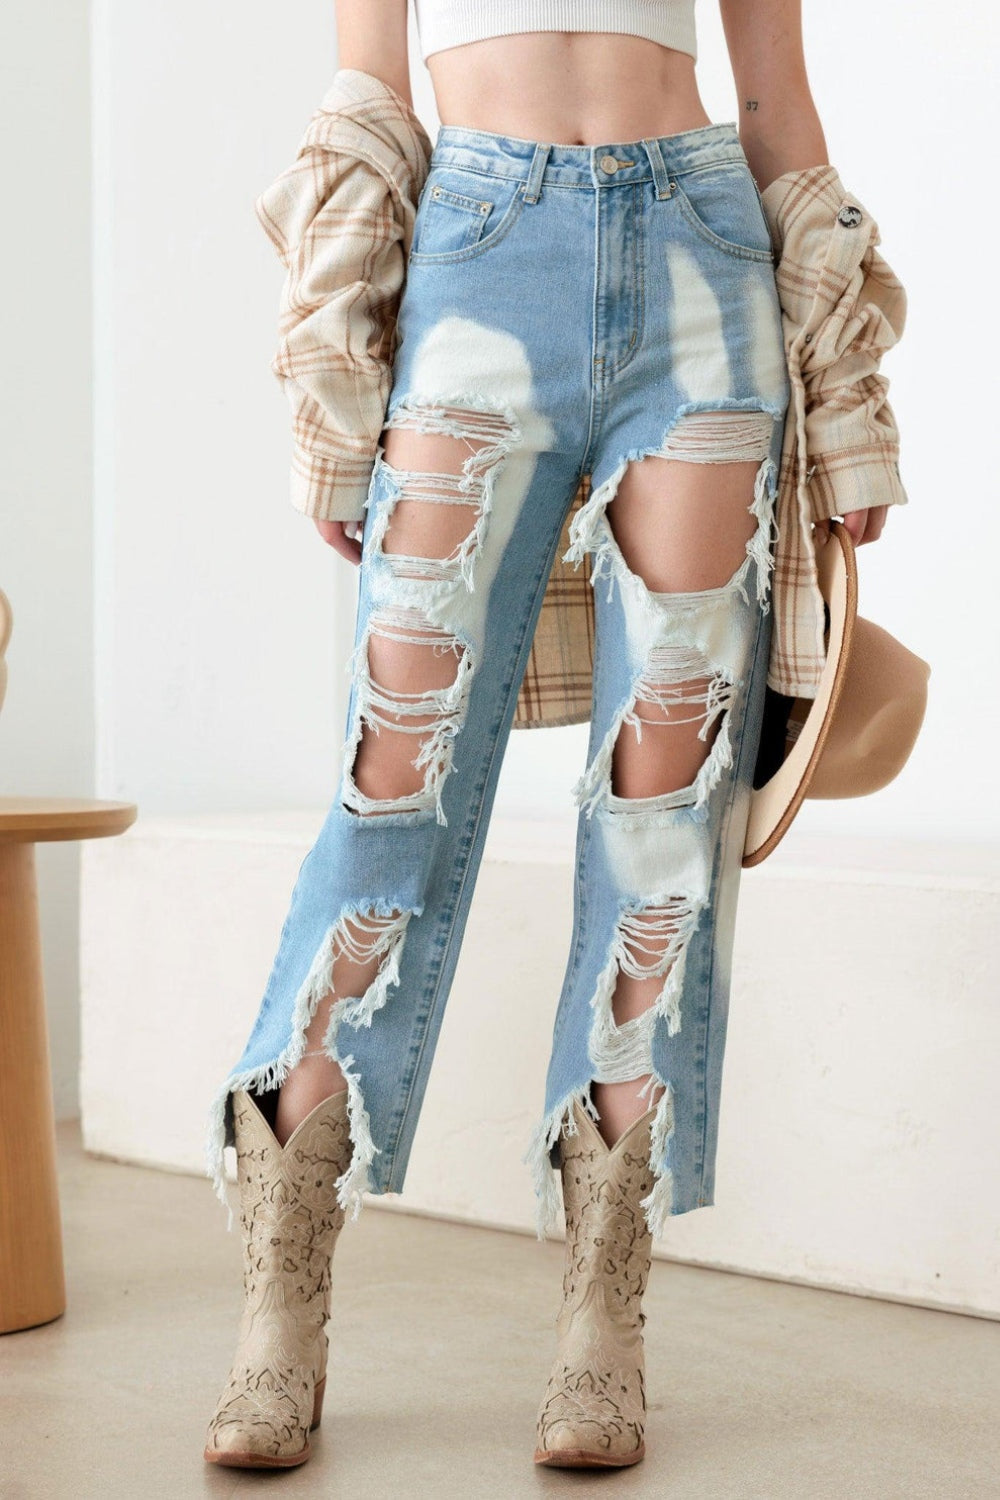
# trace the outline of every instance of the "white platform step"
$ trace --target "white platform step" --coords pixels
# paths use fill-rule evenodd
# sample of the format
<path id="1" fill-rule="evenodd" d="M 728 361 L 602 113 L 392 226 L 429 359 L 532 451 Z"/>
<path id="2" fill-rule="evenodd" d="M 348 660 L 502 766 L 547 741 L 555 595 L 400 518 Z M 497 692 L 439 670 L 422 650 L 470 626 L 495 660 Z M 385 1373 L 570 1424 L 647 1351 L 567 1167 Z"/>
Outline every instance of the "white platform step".
<path id="1" fill-rule="evenodd" d="M 996 1075 L 1000 1053 L 1000 851 L 997 846 L 796 836 L 794 829 L 773 857 L 743 875 L 714 1206 L 675 1218 L 656 1252 L 685 1261 L 1000 1317 L 1000 1164 Z M 82 846 L 82 1115 L 88 1151 L 200 1174 L 208 1102 L 239 1055 L 259 1004 L 298 867 L 324 819 L 319 810 L 298 814 L 140 819 L 125 836 Z M 573 817 L 544 822 L 495 816 L 402 1195 L 368 1202 L 531 1232 L 534 1200 L 522 1155 L 541 1109 L 552 1021 L 570 938 Z"/>

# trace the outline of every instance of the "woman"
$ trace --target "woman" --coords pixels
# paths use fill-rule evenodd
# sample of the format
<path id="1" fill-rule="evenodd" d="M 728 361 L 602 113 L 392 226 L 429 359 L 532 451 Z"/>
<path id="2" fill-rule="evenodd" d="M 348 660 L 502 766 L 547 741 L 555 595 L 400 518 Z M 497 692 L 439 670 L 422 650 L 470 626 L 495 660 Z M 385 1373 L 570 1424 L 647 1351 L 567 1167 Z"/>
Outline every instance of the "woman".
<path id="1" fill-rule="evenodd" d="M 362 1191 L 400 1190 L 471 896 L 501 759 L 546 585 L 571 518 L 566 562 L 591 561 L 596 633 L 590 747 L 580 783 L 575 925 L 550 1058 L 545 1111 L 532 1152 L 543 1224 L 564 1197 L 568 1256 L 557 1356 L 539 1406 L 535 1462 L 563 1466 L 625 1466 L 644 1456 L 642 1311 L 652 1238 L 669 1216 L 711 1203 L 735 902 L 767 669 L 774 510 L 789 388 L 772 242 L 759 191 L 783 174 L 827 163 L 802 54 L 799 0 L 720 0 L 740 105 L 740 124 L 710 122 L 696 88 L 693 0 L 418 1 L 417 19 L 442 125 L 419 193 L 393 341 L 392 385 L 363 503 L 345 499 L 352 464 L 309 458 L 302 481 L 321 538 L 362 570 L 347 741 L 338 796 L 298 878 L 258 1020 L 217 1106 L 216 1132 L 236 1148 L 246 1252 L 246 1301 L 233 1370 L 210 1423 L 205 1458 L 234 1466 L 288 1466 L 305 1461 L 324 1395 L 331 1255 L 348 1207 L 357 1212 Z M 373 100 L 396 109 L 391 131 L 411 129 L 405 0 L 337 0 L 340 59 L 356 125 Z M 881 534 L 884 504 L 845 516 L 856 543 Z M 338 403 L 315 401 L 296 410 L 299 441 Z M 322 235 L 298 232 L 300 286 Z M 332 366 L 348 357 L 330 336 L 313 342 Z M 325 240 L 356 232 L 345 217 Z"/>

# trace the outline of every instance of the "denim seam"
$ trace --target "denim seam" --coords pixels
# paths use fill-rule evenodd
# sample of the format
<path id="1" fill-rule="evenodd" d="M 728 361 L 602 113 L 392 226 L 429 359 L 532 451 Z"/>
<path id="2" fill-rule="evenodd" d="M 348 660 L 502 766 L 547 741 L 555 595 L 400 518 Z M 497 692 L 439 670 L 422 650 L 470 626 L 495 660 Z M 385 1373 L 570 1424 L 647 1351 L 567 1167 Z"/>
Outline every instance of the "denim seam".
<path id="1" fill-rule="evenodd" d="M 595 183 L 592 179 L 573 182 L 561 182 L 557 180 L 543 179 L 542 193 L 554 190 L 602 192 L 608 190 L 621 189 L 654 181 L 650 173 L 641 176 Z M 514 181 L 526 184 L 526 178 L 519 172 L 504 173 L 491 169 L 474 167 L 464 162 L 453 162 L 446 160 L 439 160 L 432 163 L 429 171 L 439 168 L 454 171 L 465 171 L 481 176 L 488 176 L 504 182 Z"/>
<path id="2" fill-rule="evenodd" d="M 638 192 L 638 184 L 634 184 L 632 211 L 636 228 L 634 256 L 634 267 L 636 283 L 635 337 L 624 357 L 612 367 L 612 373 L 617 374 L 626 368 L 636 356 L 641 347 L 644 327 L 644 317 L 645 295 L 644 280 L 645 260 L 644 254 L 645 242 L 645 218 L 643 210 L 643 195 Z"/>
<path id="3" fill-rule="evenodd" d="M 451 162 L 447 160 L 435 160 L 430 164 L 428 178 L 437 169 L 464 172 L 477 176 L 492 178 L 498 182 L 508 183 L 512 181 L 527 184 L 527 176 L 519 172 L 509 173 L 498 171 L 488 166 L 480 167 L 475 167 L 465 163 Z"/>
<path id="4" fill-rule="evenodd" d="M 579 968 L 580 955 L 584 946 L 587 917 L 587 885 L 584 879 L 584 871 L 589 843 L 593 832 L 590 820 L 580 812 L 577 822 L 574 880 L 575 911 L 574 926 L 562 989 L 570 994 Z M 588 764 L 601 737 L 595 730 L 594 695 L 599 678 L 601 641 L 595 630 L 592 670 L 592 695 L 590 716 L 591 730 L 585 760 Z M 556 1043 L 561 1035 L 570 1007 L 558 1007 L 554 1018 L 552 1060 L 556 1054 Z"/>
<path id="5" fill-rule="evenodd" d="M 712 880 L 715 885 L 728 840 L 729 830 L 745 753 L 745 725 L 750 686 L 755 680 L 762 639 L 765 633 L 765 611 L 758 609 L 754 651 L 751 665 L 747 675 L 740 729 L 739 747 L 732 767 L 729 791 L 724 815 L 714 854 Z M 702 1093 L 702 1119 L 698 1174 L 698 1193 L 699 1207 L 704 1196 L 708 1117 L 707 1102 L 705 1098 L 707 1067 L 699 1069 L 700 1088 Z M 712 1009 L 714 971 L 716 948 L 714 933 L 715 926 L 713 913 L 713 939 L 710 949 L 705 1001 L 702 1017 L 701 1035 L 705 1040 L 704 1053 L 707 1062 L 707 1040 Z"/>
<path id="6" fill-rule="evenodd" d="M 602 264 L 601 253 L 601 205 L 599 196 L 595 194 L 593 221 L 594 243 L 594 271 L 591 304 L 590 355 L 588 378 L 590 386 L 590 395 L 587 436 L 580 466 L 580 475 L 590 470 L 590 455 L 597 441 L 603 420 L 604 384 L 606 371 L 603 356 L 598 353 L 598 339 L 599 321 L 598 312 Z"/>
<path id="7" fill-rule="evenodd" d="M 578 826 L 577 848 L 575 854 L 574 892 L 579 920 L 575 920 L 562 988 L 567 995 L 571 995 L 580 969 L 580 961 L 585 942 L 588 913 L 588 890 L 583 875 L 589 843 L 592 836 L 591 819 L 582 819 L 582 827 Z M 564 1007 L 557 1004 L 553 1025 L 551 1061 L 555 1061 L 558 1041 L 562 1035 L 569 1014 L 573 1007 L 570 1003 Z"/>

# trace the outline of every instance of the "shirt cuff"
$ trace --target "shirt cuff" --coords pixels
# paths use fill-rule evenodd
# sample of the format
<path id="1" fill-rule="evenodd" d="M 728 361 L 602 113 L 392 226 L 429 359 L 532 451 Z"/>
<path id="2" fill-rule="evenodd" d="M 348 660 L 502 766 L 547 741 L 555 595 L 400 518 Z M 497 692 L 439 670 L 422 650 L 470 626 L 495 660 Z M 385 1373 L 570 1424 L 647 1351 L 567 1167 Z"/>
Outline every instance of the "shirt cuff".
<path id="1" fill-rule="evenodd" d="M 809 506 L 813 519 L 817 521 L 840 517 L 853 510 L 909 503 L 900 475 L 897 444 L 887 443 L 859 448 L 840 449 L 826 453 L 811 452 L 807 483 Z"/>
<path id="2" fill-rule="evenodd" d="M 374 454 L 370 459 L 321 457 L 314 454 L 295 452 L 291 472 L 291 503 L 300 512 L 314 519 L 333 521 L 362 520 L 376 458 Z"/>

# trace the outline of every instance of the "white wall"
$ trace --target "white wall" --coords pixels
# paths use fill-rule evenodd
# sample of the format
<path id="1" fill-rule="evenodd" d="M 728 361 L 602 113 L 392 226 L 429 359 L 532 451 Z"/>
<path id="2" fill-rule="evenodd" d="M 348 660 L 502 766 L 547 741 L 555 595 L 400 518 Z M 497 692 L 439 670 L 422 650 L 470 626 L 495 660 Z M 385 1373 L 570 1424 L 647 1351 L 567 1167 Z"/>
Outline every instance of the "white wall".
<path id="1" fill-rule="evenodd" d="M 278 806 L 320 799 L 331 785 L 344 655 L 334 598 L 355 580 L 287 501 L 288 409 L 270 369 L 282 269 L 254 216 L 254 199 L 294 154 L 301 132 L 333 69 L 333 7 L 315 0 L 290 12 L 257 3 L 235 7 L 97 0 L 94 13 L 96 161 L 97 474 L 99 599 L 98 753 L 101 791 L 135 798 L 142 814 L 164 809 Z"/>
<path id="2" fill-rule="evenodd" d="M 290 11 L 249 0 L 240 8 L 147 0 L 93 0 L 96 497 L 91 529 L 89 150 L 87 9 L 64 0 L 12 0 L 0 10 L 0 145 L 7 212 L 19 232 L 0 235 L 2 345 L 8 366 L 0 412 L 0 581 L 16 607 L 9 696 L 0 727 L 0 787 L 5 793 L 94 791 L 93 722 L 96 683 L 98 794 L 136 798 L 142 813 L 317 805 L 329 798 L 343 726 L 345 637 L 353 611 L 354 577 L 287 503 L 288 416 L 269 367 L 281 270 L 252 213 L 253 198 L 291 158 L 302 130 L 336 66 L 330 0 L 305 0 Z M 961 26 L 941 28 L 936 4 L 805 1 L 806 54 L 833 161 L 882 225 L 884 251 L 910 291 L 909 329 L 886 365 L 903 434 L 902 469 L 913 503 L 891 517 L 883 541 L 861 552 L 861 606 L 933 663 L 927 727 L 902 778 L 872 800 L 805 806 L 803 829 L 997 837 L 1000 817 L 988 747 L 996 737 L 996 625 L 991 603 L 998 523 L 992 450 L 994 302 L 951 246 L 992 244 L 996 8 L 979 5 Z M 72 1110 L 76 1051 L 76 846 L 38 851 L 57 1108 Z M 513 735 L 498 802 L 506 810 L 562 804 L 583 757 L 584 729 Z M 715 7 L 699 5 L 701 89 L 713 119 L 738 118 Z M 432 135 L 437 125 L 427 74 L 414 52 L 415 102 Z M 92 536 L 96 538 L 96 657 L 92 657 Z"/>
<path id="3" fill-rule="evenodd" d="M 281 269 L 252 214 L 253 198 L 287 162 L 336 65 L 330 0 L 309 0 L 290 13 L 252 0 L 235 11 L 181 0 L 166 4 L 98 0 L 99 108 L 105 115 L 99 200 L 99 504 L 103 648 L 100 663 L 100 784 L 103 794 L 136 796 L 144 812 L 306 805 L 328 801 L 343 731 L 342 665 L 354 594 L 353 570 L 327 550 L 285 499 L 289 420 L 270 370 Z M 970 728 L 981 746 L 996 736 L 995 666 L 997 639 L 990 587 L 1000 529 L 993 464 L 982 440 L 994 421 L 984 325 L 995 315 L 978 282 L 979 307 L 964 292 L 968 270 L 944 290 L 957 229 L 990 229 L 992 168 L 991 69 L 999 33 L 993 8 L 978 7 L 975 25 L 941 28 L 938 6 L 846 0 L 834 8 L 806 0 L 806 55 L 833 162 L 881 224 L 884 252 L 911 294 L 909 328 L 885 365 L 903 436 L 902 470 L 912 504 L 890 516 L 884 539 L 861 552 L 861 607 L 931 661 L 934 671 L 926 730 L 903 777 L 873 800 L 805 807 L 807 829 L 982 836 L 1000 834 L 1000 813 L 990 757 L 972 753 L 955 731 Z M 499 808 L 529 810 L 563 802 L 584 753 L 584 729 L 514 733 L 504 771 Z M 700 77 L 707 108 L 714 119 L 739 118 L 716 8 L 699 5 Z M 437 125 L 428 78 L 411 38 L 416 105 L 433 137 Z"/>
<path id="4" fill-rule="evenodd" d="M 8 650 L 9 686 L 0 724 L 0 795 L 87 795 L 93 793 L 92 536 L 90 364 L 90 147 L 87 9 L 72 0 L 8 0 L 0 9 L 0 178 L 4 213 L 0 241 L 0 341 L 4 370 L 0 417 L 0 583 L 14 607 L 14 633 Z M 78 1058 L 78 845 L 40 845 L 37 862 L 55 1106 L 60 1118 L 76 1113 Z"/>

